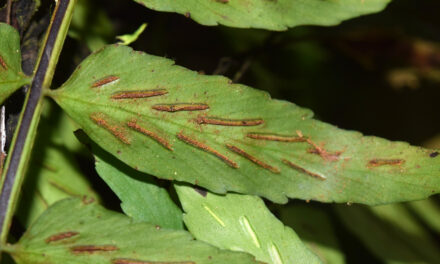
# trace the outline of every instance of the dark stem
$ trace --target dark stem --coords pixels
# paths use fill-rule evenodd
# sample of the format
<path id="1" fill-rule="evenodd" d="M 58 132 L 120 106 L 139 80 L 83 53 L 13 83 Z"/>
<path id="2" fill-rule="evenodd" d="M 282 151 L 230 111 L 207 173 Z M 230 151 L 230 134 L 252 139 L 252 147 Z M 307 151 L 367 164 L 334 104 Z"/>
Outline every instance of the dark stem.
<path id="1" fill-rule="evenodd" d="M 6 23 L 9 24 L 10 24 L 11 9 L 12 5 L 12 0 L 8 0 L 7 2 L 6 11 Z"/>
<path id="2" fill-rule="evenodd" d="M 42 95 L 43 86 L 49 66 L 50 58 L 51 58 L 58 34 L 68 7 L 71 0 L 67 0 L 63 1 L 60 1 L 56 6 L 47 38 L 39 64 L 31 86 L 28 92 L 28 99 L 27 99 L 20 125 L 18 128 L 17 135 L 15 142 L 11 149 L 12 149 L 9 165 L 6 170 L 4 182 L 0 196 L 0 233 L 8 232 L 9 226 L 4 225 L 10 203 L 11 195 L 16 178 L 18 169 L 22 158 L 22 155 L 35 111 Z"/>

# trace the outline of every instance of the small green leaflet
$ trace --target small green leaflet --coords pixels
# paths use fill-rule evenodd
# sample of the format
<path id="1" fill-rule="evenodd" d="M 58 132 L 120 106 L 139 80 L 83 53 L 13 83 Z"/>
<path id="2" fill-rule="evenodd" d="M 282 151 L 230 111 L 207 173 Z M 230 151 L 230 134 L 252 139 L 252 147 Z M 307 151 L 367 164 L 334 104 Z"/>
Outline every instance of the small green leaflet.
<path id="1" fill-rule="evenodd" d="M 99 175 L 109 186 L 121 200 L 121 207 L 124 213 L 136 220 L 158 225 L 165 228 L 176 229 L 183 229 L 182 212 L 174 203 L 171 199 L 166 189 L 159 187 L 152 176 L 136 171 L 92 143 L 92 149 L 95 155 L 96 163 L 96 169 Z"/>
<path id="2" fill-rule="evenodd" d="M 52 263 L 75 264 L 145 264 L 149 263 L 190 264 L 223 264 L 227 263 L 240 264 L 256 263 L 253 257 L 247 254 L 221 250 L 202 242 L 195 241 L 188 232 L 159 228 L 152 224 L 135 222 L 130 218 L 121 214 L 109 211 L 89 200 L 82 200 L 74 198 L 70 198 L 58 202 L 49 208 L 27 231 L 15 246 L 6 245 L 2 249 L 12 255 L 17 264 L 35 264 Z"/>
<path id="3" fill-rule="evenodd" d="M 67 82 L 59 89 L 51 91 L 49 95 L 81 126 L 91 139 L 107 151 L 133 168 L 163 179 L 182 181 L 201 186 L 217 193 L 229 191 L 262 196 L 279 203 L 287 202 L 287 197 L 326 202 L 353 202 L 369 204 L 379 204 L 424 198 L 440 191 L 440 155 L 433 155 L 436 151 L 411 146 L 406 143 L 388 141 L 380 138 L 363 136 L 359 133 L 339 129 L 333 126 L 313 119 L 311 111 L 285 101 L 271 99 L 267 93 L 237 84 L 221 76 L 207 76 L 173 65 L 173 61 L 135 51 L 126 46 L 111 45 L 93 54 L 83 61 Z"/>
<path id="4" fill-rule="evenodd" d="M 363 15 L 378 12 L 385 8 L 391 0 L 339 0 L 337 1 L 327 0 L 223 0 L 134 0 L 145 6 L 154 10 L 180 13 L 190 18 L 203 25 L 214 25 L 221 24 L 226 26 L 244 28 L 261 28 L 273 30 L 284 30 L 290 27 L 301 25 L 324 25 L 328 26 L 337 24 L 344 20 Z"/>
<path id="5" fill-rule="evenodd" d="M 31 82 L 31 78 L 28 77 L 22 72 L 21 65 L 20 38 L 18 33 L 13 27 L 9 25 L 4 23 L 0 23 L 0 104 L 14 92 L 22 86 Z"/>
<path id="6" fill-rule="evenodd" d="M 236 194 L 218 195 L 203 191 L 199 191 L 187 186 L 176 186 L 177 192 L 185 212 L 184 221 L 190 232 L 198 239 L 209 243 L 220 248 L 246 252 L 255 256 L 257 260 L 272 264 L 305 263 L 303 264 L 321 263 L 318 257 L 309 251 L 292 229 L 283 225 L 268 209 L 261 198 L 254 196 Z"/>

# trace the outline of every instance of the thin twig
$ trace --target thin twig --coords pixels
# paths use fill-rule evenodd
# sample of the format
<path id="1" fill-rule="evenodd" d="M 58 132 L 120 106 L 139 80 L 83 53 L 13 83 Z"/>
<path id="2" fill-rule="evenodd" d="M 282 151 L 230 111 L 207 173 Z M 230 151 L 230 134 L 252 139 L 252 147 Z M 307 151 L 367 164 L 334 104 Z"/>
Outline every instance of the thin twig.
<path id="1" fill-rule="evenodd" d="M 11 12 L 12 4 L 12 0 L 8 0 L 7 2 L 6 19 L 6 23 L 9 24 L 10 24 L 11 18 L 10 20 Z"/>

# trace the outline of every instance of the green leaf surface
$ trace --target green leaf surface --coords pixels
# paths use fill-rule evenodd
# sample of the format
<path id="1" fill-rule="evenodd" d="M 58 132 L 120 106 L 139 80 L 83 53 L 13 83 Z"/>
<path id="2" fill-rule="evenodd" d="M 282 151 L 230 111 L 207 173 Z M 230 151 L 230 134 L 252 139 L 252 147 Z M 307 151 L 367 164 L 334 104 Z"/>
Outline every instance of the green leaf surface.
<path id="1" fill-rule="evenodd" d="M 58 103 L 83 129 L 100 146 L 135 169 L 165 179 L 182 181 L 202 186 L 216 193 L 231 191 L 262 196 L 276 202 L 286 203 L 287 197 L 328 202 L 354 202 L 370 204 L 378 204 L 423 198 L 440 191 L 440 156 L 431 155 L 433 151 L 413 146 L 400 142 L 391 142 L 377 137 L 364 137 L 360 133 L 342 130 L 312 118 L 312 112 L 285 101 L 272 100 L 267 93 L 236 84 L 221 76 L 207 76 L 173 65 L 173 61 L 135 51 L 126 46 L 111 45 L 93 54 L 84 61 L 61 88 L 49 93 Z"/>
<path id="2" fill-rule="evenodd" d="M 227 26 L 243 28 L 261 28 L 273 30 L 284 30 L 290 27 L 301 25 L 335 25 L 344 20 L 363 15 L 380 11 L 392 0 L 340 0 L 336 1 L 310 0 L 204 0 L 134 0 L 145 6 L 154 10 L 170 12 L 175 12 L 183 14 L 201 24 L 210 26 L 220 24 Z"/>
<path id="3" fill-rule="evenodd" d="M 107 210 L 93 202 L 74 198 L 60 201 L 51 207 L 27 230 L 18 243 L 12 246 L 6 246 L 5 251 L 9 252 L 19 264 L 35 264 L 52 263 L 75 264 L 89 263 L 98 264 L 129 264 L 133 263 L 140 264 L 148 263 L 193 264 L 216 263 L 220 264 L 229 263 L 256 263 L 253 256 L 242 253 L 220 250 L 202 242 L 194 241 L 188 232 L 158 228 L 154 225 L 146 223 L 139 223 L 124 215 Z"/>
<path id="4" fill-rule="evenodd" d="M 255 256 L 257 260 L 272 264 L 303 263 L 309 264 L 314 263 L 321 263 L 316 255 L 310 252 L 291 228 L 285 226 L 268 209 L 261 198 L 254 196 L 236 194 L 218 195 L 203 191 L 193 189 L 192 187 L 175 185 L 177 192 L 185 212 L 184 221 L 190 232 L 198 239 L 209 243 L 220 248 L 246 252 Z"/>
<path id="5" fill-rule="evenodd" d="M 332 225 L 332 220 L 323 208 L 314 207 L 311 205 L 295 204 L 280 208 L 280 220 L 288 226 L 292 227 L 301 239 L 310 249 L 313 252 L 321 259 L 323 263 L 334 264 L 340 264 L 345 263 L 345 258 L 339 245 L 339 243 Z"/>
<path id="6" fill-rule="evenodd" d="M 30 164 L 23 187 L 22 196 L 17 213 L 20 221 L 23 225 L 27 227 L 42 213 L 52 204 L 62 199 L 75 196 L 80 197 L 87 196 L 94 199 L 99 200 L 99 198 L 93 190 L 90 182 L 83 174 L 80 169 L 77 158 L 82 155 L 83 148 L 80 142 L 73 136 L 74 125 L 70 119 L 54 104 L 46 104 L 38 130 L 36 144 L 33 150 Z"/>
<path id="7" fill-rule="evenodd" d="M 92 148 L 95 155 L 96 163 L 96 169 L 101 178 L 108 184 L 110 188 L 114 191 L 121 201 L 121 207 L 124 213 L 136 220 L 158 225 L 165 228 L 174 229 L 183 229 L 182 212 L 174 203 L 171 199 L 166 189 L 159 187 L 152 176 L 139 172 L 129 167 L 98 147 L 92 144 Z"/>
<path id="8" fill-rule="evenodd" d="M 343 206 L 337 206 L 336 211 L 344 225 L 360 239 L 370 251 L 386 263 L 437 263 L 440 258 L 440 251 L 436 243 L 429 234 L 406 208 L 403 204 L 395 204 L 373 207 L 353 206 L 349 207 Z"/>
<path id="9" fill-rule="evenodd" d="M 22 86 L 31 82 L 31 78 L 28 77 L 22 72 L 21 65 L 20 38 L 18 33 L 13 27 L 9 25 L 4 23 L 0 23 L 0 104 L 14 92 Z"/>

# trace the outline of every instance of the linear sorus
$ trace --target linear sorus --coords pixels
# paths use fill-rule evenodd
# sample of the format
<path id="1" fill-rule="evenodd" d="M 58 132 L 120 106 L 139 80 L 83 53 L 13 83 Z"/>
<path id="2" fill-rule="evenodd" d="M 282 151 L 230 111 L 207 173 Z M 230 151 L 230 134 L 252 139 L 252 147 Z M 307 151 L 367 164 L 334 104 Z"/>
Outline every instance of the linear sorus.
<path id="1" fill-rule="evenodd" d="M 310 171 L 300 166 L 295 164 L 292 162 L 285 159 L 281 160 L 287 165 L 292 168 L 298 171 L 306 174 L 315 178 L 322 180 L 326 180 L 327 178 L 324 176 Z"/>
<path id="2" fill-rule="evenodd" d="M 151 90 L 142 90 L 128 91 L 124 91 L 116 93 L 111 96 L 112 99 L 127 99 L 146 98 L 151 97 L 164 95 L 168 93 L 167 90 L 163 89 L 155 89 Z"/>
<path id="3" fill-rule="evenodd" d="M 196 140 L 186 135 L 185 135 L 181 132 L 180 131 L 177 135 L 178 138 L 188 144 L 207 152 L 215 156 L 230 166 L 234 168 L 239 168 L 238 164 L 227 157 L 207 145 Z"/>
<path id="4" fill-rule="evenodd" d="M 111 75 L 103 78 L 96 81 L 92 84 L 92 88 L 95 88 L 103 86 L 108 84 L 113 83 L 119 80 L 119 77 Z"/>
<path id="5" fill-rule="evenodd" d="M 117 259 L 112 259 L 112 264 L 196 264 L 196 262 L 190 261 L 170 261 L 172 262 L 166 261 L 147 261 L 131 259 L 119 258 Z"/>
<path id="6" fill-rule="evenodd" d="M 386 165 L 394 165 L 394 166 L 398 165 L 402 165 L 405 161 L 402 159 L 373 159 L 368 162 L 368 166 L 374 167 Z"/>
<path id="7" fill-rule="evenodd" d="M 78 232 L 70 231 L 66 232 L 64 232 L 53 235 L 47 238 L 45 241 L 47 243 L 53 242 L 69 238 L 73 237 L 79 234 Z"/>
<path id="8" fill-rule="evenodd" d="M 173 151 L 171 144 L 164 138 L 153 132 L 137 124 L 138 123 L 134 120 L 127 122 L 127 126 L 134 130 L 143 134 L 151 138 L 169 150 Z"/>
<path id="9" fill-rule="evenodd" d="M 115 251 L 119 249 L 117 246 L 111 245 L 82 245 L 78 246 L 74 246 L 70 248 L 71 251 L 76 254 L 82 254 L 87 253 L 85 254 L 90 254 L 98 252 Z"/>
<path id="10" fill-rule="evenodd" d="M 332 152 L 334 153 L 328 152 L 322 147 L 313 142 L 311 139 L 307 138 L 306 141 L 307 143 L 313 147 L 313 148 L 307 150 L 307 152 L 312 154 L 316 154 L 323 158 L 324 160 L 331 161 L 336 161 L 340 158 L 338 157 L 343 153 L 342 151 Z"/>
<path id="11" fill-rule="evenodd" d="M 9 69 L 8 68 L 5 61 L 4 60 L 2 56 L 0 56 L 0 66 L 5 70 Z"/>
<path id="12" fill-rule="evenodd" d="M 240 155 L 254 163 L 261 167 L 266 169 L 274 173 L 280 173 L 280 171 L 279 169 L 268 164 L 260 160 L 241 149 L 237 147 L 230 144 L 226 144 L 227 148 L 236 153 Z"/>
<path id="13" fill-rule="evenodd" d="M 154 109 L 160 111 L 172 112 L 183 111 L 195 111 L 206 110 L 210 107 L 206 104 L 185 103 L 179 103 L 177 104 L 158 104 L 151 107 Z"/>
<path id="14" fill-rule="evenodd" d="M 211 117 L 201 116 L 196 119 L 197 124 L 202 124 L 218 125 L 225 126 L 256 126 L 264 123 L 264 120 L 260 119 L 226 119 Z"/>
<path id="15" fill-rule="evenodd" d="M 273 141 L 288 142 L 306 142 L 307 139 L 305 137 L 295 136 L 288 136 L 273 134 L 253 133 L 249 133 L 248 132 L 247 137 L 254 139 L 261 140 Z"/>
<path id="16" fill-rule="evenodd" d="M 92 113 L 89 118 L 99 126 L 104 128 L 108 131 L 114 136 L 122 142 L 129 145 L 130 144 L 130 140 L 126 137 L 125 132 L 125 131 L 122 127 L 115 125 L 111 125 L 105 118 L 104 114 L 100 113 Z"/>

